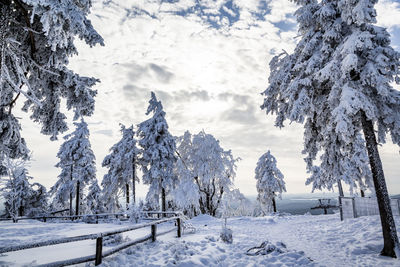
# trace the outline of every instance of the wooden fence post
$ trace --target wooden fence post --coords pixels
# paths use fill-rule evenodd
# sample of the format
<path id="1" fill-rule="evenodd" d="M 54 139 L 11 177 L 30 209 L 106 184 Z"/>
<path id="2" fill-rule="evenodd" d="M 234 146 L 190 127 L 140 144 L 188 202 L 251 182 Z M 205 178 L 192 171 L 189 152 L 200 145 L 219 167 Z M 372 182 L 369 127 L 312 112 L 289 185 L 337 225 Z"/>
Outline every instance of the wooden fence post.
<path id="1" fill-rule="evenodd" d="M 177 218 L 177 237 L 180 238 L 181 236 L 181 218 Z"/>
<path id="2" fill-rule="evenodd" d="M 102 237 L 98 237 L 96 240 L 96 249 L 95 262 L 95 266 L 100 265 L 102 262 L 102 250 L 103 242 Z"/>
<path id="3" fill-rule="evenodd" d="M 156 224 L 152 224 L 154 225 L 151 225 L 151 232 L 152 238 L 152 242 L 155 242 L 156 240 L 156 228 L 157 228 Z"/>
<path id="4" fill-rule="evenodd" d="M 356 209 L 355 198 L 356 197 L 352 197 L 352 201 L 353 213 L 353 218 L 357 218 L 358 217 Z"/>

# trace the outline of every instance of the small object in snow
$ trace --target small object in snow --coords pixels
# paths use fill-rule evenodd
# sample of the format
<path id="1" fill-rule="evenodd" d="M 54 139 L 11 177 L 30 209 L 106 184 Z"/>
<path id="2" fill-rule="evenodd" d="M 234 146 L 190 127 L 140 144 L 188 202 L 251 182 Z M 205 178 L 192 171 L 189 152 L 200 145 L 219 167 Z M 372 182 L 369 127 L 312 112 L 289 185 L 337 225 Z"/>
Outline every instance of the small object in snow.
<path id="1" fill-rule="evenodd" d="M 127 241 L 127 238 L 124 238 L 122 234 L 114 234 L 116 235 L 106 236 L 104 237 L 103 241 L 103 245 L 106 246 L 115 246 L 122 243 L 122 242 Z"/>
<path id="2" fill-rule="evenodd" d="M 233 242 L 232 231 L 231 229 L 225 227 L 223 228 L 222 229 L 222 230 L 220 234 L 220 237 L 223 242 L 231 244 Z"/>
<path id="3" fill-rule="evenodd" d="M 286 249 L 286 245 L 284 243 L 280 242 L 279 242 L 275 245 L 268 241 L 263 241 L 260 246 L 251 248 L 247 250 L 246 255 L 253 256 L 261 255 L 265 255 L 269 254 L 273 252 L 277 252 L 277 253 L 281 254 L 287 251 Z"/>

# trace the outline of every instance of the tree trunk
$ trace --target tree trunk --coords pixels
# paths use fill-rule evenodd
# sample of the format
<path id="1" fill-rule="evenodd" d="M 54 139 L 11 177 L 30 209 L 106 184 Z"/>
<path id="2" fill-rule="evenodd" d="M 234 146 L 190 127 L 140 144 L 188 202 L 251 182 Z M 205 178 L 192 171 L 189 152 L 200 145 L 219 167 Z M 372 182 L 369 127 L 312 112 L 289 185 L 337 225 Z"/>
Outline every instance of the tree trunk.
<path id="1" fill-rule="evenodd" d="M 339 196 L 339 200 L 340 214 L 340 218 L 342 222 L 343 220 L 343 216 L 342 201 L 343 200 L 340 198 L 344 196 L 342 184 L 340 179 L 338 179 L 337 183 L 338 183 Z"/>
<path id="2" fill-rule="evenodd" d="M 273 210 L 275 212 L 277 212 L 276 203 L 275 197 L 272 198 Z"/>
<path id="3" fill-rule="evenodd" d="M 132 199 L 134 205 L 136 202 L 136 198 L 135 185 L 136 169 L 134 164 L 133 169 L 133 179 L 132 183 L 133 181 L 132 186 Z"/>
<path id="4" fill-rule="evenodd" d="M 165 190 L 166 189 L 162 188 L 162 211 L 165 212 L 166 210 L 166 195 Z M 164 217 L 167 215 L 164 213 L 163 216 Z"/>
<path id="5" fill-rule="evenodd" d="M 74 215 L 73 214 L 72 207 L 73 203 L 72 205 L 72 197 L 73 199 L 72 195 L 72 191 L 70 194 L 70 216 Z"/>
<path id="6" fill-rule="evenodd" d="M 360 191 L 361 197 L 365 197 L 365 195 L 364 190 L 360 189 Z"/>
<path id="7" fill-rule="evenodd" d="M 24 207 L 21 205 L 18 210 L 19 215 L 17 216 L 22 217 L 23 215 L 23 213 Z"/>
<path id="8" fill-rule="evenodd" d="M 70 216 L 74 215 L 73 214 L 72 207 L 73 204 L 72 203 L 73 199 L 72 194 L 72 189 L 70 192 Z M 73 178 L 72 176 L 73 172 L 73 165 L 70 165 L 70 179 L 72 182 Z"/>
<path id="9" fill-rule="evenodd" d="M 80 183 L 81 182 L 77 181 L 76 197 L 76 208 L 75 215 L 79 215 L 79 203 L 80 197 L 79 199 L 80 193 L 79 195 L 80 191 Z"/>
<path id="10" fill-rule="evenodd" d="M 341 197 L 345 196 L 344 195 L 342 184 L 340 179 L 339 178 L 337 184 L 338 182 L 338 188 L 340 198 Z"/>
<path id="11" fill-rule="evenodd" d="M 371 168 L 372 174 L 380 215 L 381 222 L 384 241 L 384 246 L 380 255 L 394 257 L 400 257 L 395 253 L 399 251 L 399 242 L 394 221 L 389 197 L 384 176 L 382 165 L 378 149 L 372 121 L 367 119 L 365 112 L 361 110 L 361 116 L 362 126 L 366 142 L 367 150 Z"/>
<path id="12" fill-rule="evenodd" d="M 128 211 L 129 207 L 129 185 L 127 182 L 126 187 L 126 208 Z"/>

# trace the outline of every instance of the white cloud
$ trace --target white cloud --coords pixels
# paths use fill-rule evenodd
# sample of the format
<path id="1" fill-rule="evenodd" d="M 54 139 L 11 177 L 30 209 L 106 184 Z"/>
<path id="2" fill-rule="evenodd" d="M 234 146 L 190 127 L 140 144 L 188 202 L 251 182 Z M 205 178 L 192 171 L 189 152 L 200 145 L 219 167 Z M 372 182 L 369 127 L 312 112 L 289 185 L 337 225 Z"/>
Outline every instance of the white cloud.
<path id="1" fill-rule="evenodd" d="M 398 2 L 393 1 L 389 0 L 380 0 L 376 5 L 377 17 L 378 25 L 388 28 L 389 30 L 393 30 L 394 27 L 400 28 L 400 3 Z"/>
<path id="2" fill-rule="evenodd" d="M 288 192 L 308 192 L 312 189 L 304 187 L 306 175 L 301 153 L 303 138 L 301 125 L 291 125 L 281 130 L 274 127 L 274 117 L 268 117 L 258 108 L 262 101 L 260 94 L 267 86 L 268 64 L 273 54 L 282 50 L 293 51 L 296 31 L 282 31 L 276 23 L 287 22 L 295 8 L 291 2 L 280 0 L 269 1 L 268 10 L 263 10 L 265 1 L 252 0 L 246 1 L 233 1 L 232 13 L 239 8 L 240 18 L 231 25 L 226 17 L 221 17 L 220 10 L 227 1 L 201 1 L 203 12 L 187 13 L 181 16 L 174 13 L 194 6 L 194 1 L 180 1 L 174 4 L 140 0 L 134 1 L 96 1 L 92 10 L 91 19 L 95 27 L 104 38 L 106 46 L 90 48 L 78 41 L 79 56 L 71 59 L 71 67 L 81 74 L 99 78 L 102 82 L 95 87 L 98 91 L 95 114 L 89 119 L 92 145 L 97 158 L 98 178 L 100 183 L 105 170 L 99 166 L 109 148 L 120 139 L 118 123 L 137 124 L 146 118 L 145 113 L 150 92 L 154 90 L 163 102 L 171 132 L 175 135 L 182 135 L 186 129 L 196 133 L 203 129 L 220 140 L 223 147 L 232 150 L 234 155 L 244 159 L 239 163 L 238 176 L 235 183 L 245 194 L 255 194 L 254 168 L 259 157 L 269 148 L 278 160 L 278 165 L 285 174 Z M 60 142 L 52 143 L 37 139 L 38 130 L 27 139 L 37 163 L 33 163 L 32 174 L 48 186 L 53 184 L 59 171 L 53 167 Z M 220 28 L 211 27 L 209 16 L 203 14 L 213 14 Z M 44 169 L 44 162 L 50 165 Z M 42 150 L 43 145 L 50 149 Z"/>

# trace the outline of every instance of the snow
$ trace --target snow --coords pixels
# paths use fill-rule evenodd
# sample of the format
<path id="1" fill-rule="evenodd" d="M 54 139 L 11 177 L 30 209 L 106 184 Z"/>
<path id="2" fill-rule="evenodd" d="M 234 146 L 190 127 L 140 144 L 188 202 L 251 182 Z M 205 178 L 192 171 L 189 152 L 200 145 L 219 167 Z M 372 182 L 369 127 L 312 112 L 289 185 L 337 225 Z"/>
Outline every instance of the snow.
<path id="1" fill-rule="evenodd" d="M 389 257 L 378 256 L 383 244 L 379 216 L 372 216 L 341 221 L 338 214 L 317 216 L 309 215 L 274 215 L 262 217 L 235 217 L 227 219 L 227 227 L 233 231 L 233 244 L 226 244 L 219 237 L 225 220 L 206 215 L 200 215 L 188 221 L 197 229 L 194 233 L 186 233 L 178 239 L 174 231 L 158 238 L 155 243 L 149 242 L 133 246 L 116 254 L 103 259 L 103 266 L 400 266 L 400 261 Z M 96 233 L 118 229 L 127 226 L 128 222 L 121 225 L 114 223 L 91 224 L 75 223 L 45 223 L 34 221 L 24 221 L 16 224 L 8 222 L 0 222 L 0 246 L 11 246 L 36 241 L 42 241 L 62 237 Z M 35 259 L 37 264 L 77 257 L 94 255 L 95 247 L 95 240 L 84 241 L 3 254 L 1 258 L 0 264 L 18 266 L 31 263 Z M 123 236 L 133 239 L 145 237 L 150 233 L 150 228 L 140 229 Z M 250 256 L 245 254 L 249 249 L 261 246 L 265 241 L 264 248 L 251 250 L 250 252 L 260 251 L 259 255 Z M 173 224 L 159 225 L 158 233 L 175 228 Z M 109 245 L 103 248 L 103 252 L 113 248 Z M 400 217 L 395 216 L 396 223 L 400 223 Z M 276 251 L 267 252 L 273 247 Z"/>

